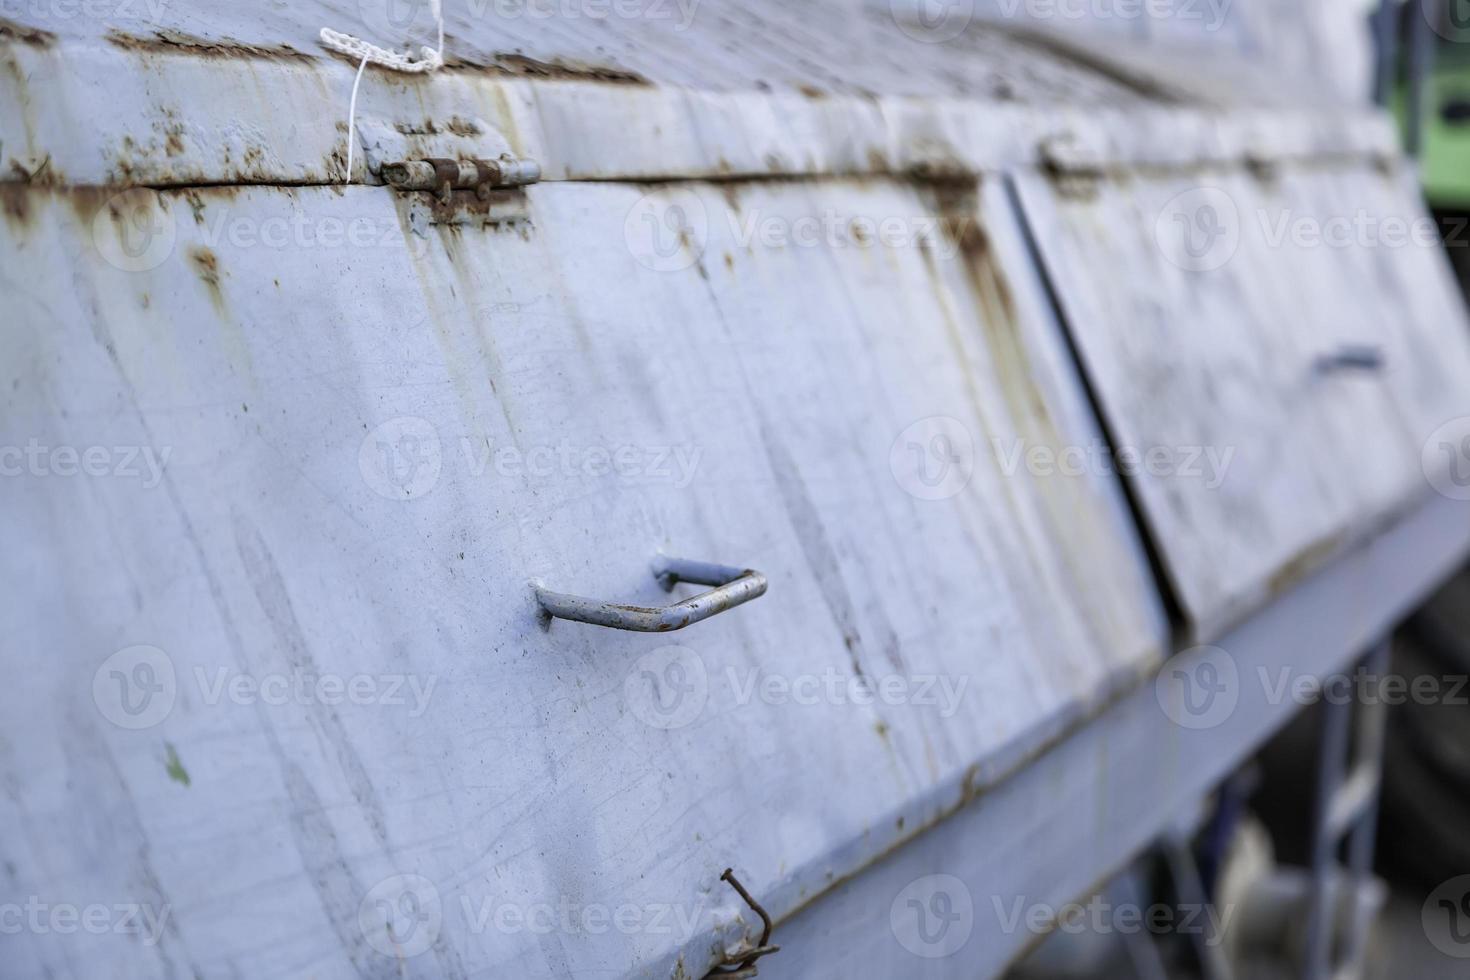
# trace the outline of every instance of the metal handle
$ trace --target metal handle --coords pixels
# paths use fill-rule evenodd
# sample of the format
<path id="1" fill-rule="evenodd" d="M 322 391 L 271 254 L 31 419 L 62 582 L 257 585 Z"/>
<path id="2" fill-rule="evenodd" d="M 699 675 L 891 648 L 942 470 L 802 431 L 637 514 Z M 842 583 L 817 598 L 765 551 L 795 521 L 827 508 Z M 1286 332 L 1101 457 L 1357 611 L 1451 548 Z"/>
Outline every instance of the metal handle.
<path id="1" fill-rule="evenodd" d="M 654 576 L 669 590 L 679 581 L 714 586 L 712 590 L 664 607 L 645 607 L 626 605 L 552 591 L 535 585 L 536 598 L 543 609 L 549 616 L 612 628 L 642 632 L 665 632 L 677 630 L 759 597 L 767 591 L 767 578 L 759 571 L 661 556 L 653 565 Z"/>
<path id="2" fill-rule="evenodd" d="M 1347 370 L 1371 372 L 1381 371 L 1386 366 L 1386 356 L 1381 346 L 1370 344 L 1342 344 L 1336 350 L 1318 357 L 1315 363 L 1317 372 L 1324 375 Z"/>

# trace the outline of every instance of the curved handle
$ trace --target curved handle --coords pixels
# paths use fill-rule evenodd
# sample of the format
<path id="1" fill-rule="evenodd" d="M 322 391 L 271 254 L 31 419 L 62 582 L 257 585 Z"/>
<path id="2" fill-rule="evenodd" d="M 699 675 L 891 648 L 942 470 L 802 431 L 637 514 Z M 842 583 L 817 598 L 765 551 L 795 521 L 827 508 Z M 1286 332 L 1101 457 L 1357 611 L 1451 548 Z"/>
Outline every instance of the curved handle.
<path id="1" fill-rule="evenodd" d="M 767 578 L 759 571 L 661 556 L 654 564 L 653 572 L 667 590 L 680 581 L 713 586 L 712 590 L 664 607 L 645 607 L 626 605 L 552 591 L 537 585 L 535 589 L 537 601 L 549 616 L 612 628 L 642 632 L 667 632 L 677 630 L 759 597 L 767 591 Z"/>
<path id="2" fill-rule="evenodd" d="M 1386 355 L 1381 346 L 1372 344 L 1343 344 L 1334 350 L 1318 357 L 1315 363 L 1318 374 L 1330 374 L 1342 371 L 1353 370 L 1368 372 L 1382 371 L 1386 364 Z"/>

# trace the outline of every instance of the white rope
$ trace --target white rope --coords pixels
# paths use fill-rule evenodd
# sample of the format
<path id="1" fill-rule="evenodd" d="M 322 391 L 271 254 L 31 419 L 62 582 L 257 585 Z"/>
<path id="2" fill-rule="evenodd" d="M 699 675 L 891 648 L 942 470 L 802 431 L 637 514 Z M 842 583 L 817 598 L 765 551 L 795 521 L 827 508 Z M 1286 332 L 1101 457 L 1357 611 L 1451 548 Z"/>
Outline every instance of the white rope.
<path id="1" fill-rule="evenodd" d="M 344 183 L 351 183 L 355 144 L 355 120 L 357 97 L 365 69 L 370 62 L 395 71 L 410 73 L 431 73 L 443 66 L 444 35 L 445 31 L 441 0 L 429 0 L 431 12 L 437 22 L 438 42 L 437 49 L 424 46 L 420 48 L 420 58 L 414 59 L 405 54 L 380 47 L 357 37 L 323 27 L 318 36 L 325 47 L 360 60 L 352 89 L 349 110 L 349 120 L 347 166 Z"/>

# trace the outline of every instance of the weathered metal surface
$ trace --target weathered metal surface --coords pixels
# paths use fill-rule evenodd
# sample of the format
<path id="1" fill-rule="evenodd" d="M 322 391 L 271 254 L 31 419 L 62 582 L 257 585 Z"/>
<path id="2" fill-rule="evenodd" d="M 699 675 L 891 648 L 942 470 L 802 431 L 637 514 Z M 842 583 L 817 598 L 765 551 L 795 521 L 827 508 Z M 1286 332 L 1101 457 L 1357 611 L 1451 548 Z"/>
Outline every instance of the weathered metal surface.
<path id="1" fill-rule="evenodd" d="M 0 445 L 36 450 L 0 487 L 8 527 L 1 622 L 27 664 L 0 693 L 0 841 L 8 892 L 56 901 L 136 902 L 169 912 L 156 943 L 95 934 L 7 936 L 7 960 L 23 974 L 413 976 L 697 975 L 756 942 L 760 924 L 717 875 L 728 866 L 777 918 L 958 808 L 1159 664 L 1166 628 L 1112 474 L 1043 472 L 1016 458 L 1096 444 L 1099 437 L 1002 187 L 872 181 L 698 185 L 537 184 L 514 194 L 527 218 L 512 225 L 415 224 L 416 196 L 381 188 L 207 188 L 161 193 L 11 187 L 0 233 L 0 276 L 9 309 L 0 341 Z M 659 552 L 740 556 L 771 578 L 769 595 L 691 631 L 684 642 L 544 620 L 529 583 L 536 579 L 652 606 L 663 593 L 625 557 Z M 563 908 L 641 913 L 638 928 L 528 927 L 526 915 Z M 278 683 L 320 676 L 366 694 L 279 696 Z"/>
<path id="2" fill-rule="evenodd" d="M 1089 188 L 1065 190 L 1038 174 L 1020 179 L 1028 218 L 1115 443 L 1147 451 L 1159 446 L 1229 456 L 1228 469 L 1219 483 L 1182 481 L 1140 465 L 1130 474 L 1153 540 L 1199 637 L 1213 636 L 1351 541 L 1430 491 L 1431 481 L 1453 461 L 1436 451 L 1430 437 L 1444 424 L 1470 414 L 1470 329 L 1435 229 L 1406 178 L 1366 164 L 1338 163 L 1259 176 L 1237 169 L 1095 178 Z M 1371 370 L 1321 370 L 1324 363 L 1340 365 L 1342 350 L 1372 350 Z"/>
<path id="3" fill-rule="evenodd" d="M 549 616 L 613 628 L 641 632 L 669 632 L 681 629 L 764 595 L 768 586 L 767 577 L 755 570 L 737 568 L 710 563 L 660 557 L 653 565 L 655 577 L 669 589 L 680 582 L 715 586 L 713 590 L 661 607 L 631 606 L 555 591 L 536 585 L 537 600 Z"/>
<path id="4" fill-rule="evenodd" d="M 368 181 L 379 136 L 390 134 L 391 158 L 492 158 L 506 151 L 541 162 L 547 179 L 657 179 L 710 176 L 932 172 L 965 173 L 1036 162 L 1039 142 L 1069 131 L 1118 162 L 1187 163 L 1259 153 L 1280 156 L 1393 152 L 1393 128 L 1356 104 L 1283 102 L 1282 94 L 1307 92 L 1305 84 L 1248 61 L 1202 84 L 1203 58 L 1159 53 L 1146 73 L 1129 75 L 1119 54 L 1085 57 L 1012 29 L 1019 24 L 1056 24 L 1056 19 L 1029 17 L 1029 3 L 996 23 L 974 19 L 958 37 L 934 37 L 891 10 L 865 9 L 830 0 L 795 11 L 777 0 L 749 3 L 703 0 L 689 9 L 649 0 L 624 15 L 547 18 L 533 6 L 446 3 L 451 67 L 431 75 L 406 76 L 370 67 L 363 77 L 354 181 Z M 376 0 L 296 3 L 264 10 L 221 1 L 145 7 L 130 15 L 47 19 L 45 7 L 28 7 L 14 37 L 0 39 L 0 180 L 76 185 L 313 184 L 345 180 L 348 100 L 356 66 L 320 48 L 315 35 L 324 24 L 363 33 L 387 44 L 428 38 L 427 5 L 397 4 L 391 25 Z M 1232 105 L 1206 93 L 1232 89 L 1255 94 Z"/>
<path id="5" fill-rule="evenodd" d="M 1272 679 L 1284 676 L 1317 680 L 1343 670 L 1430 595 L 1470 553 L 1470 530 L 1462 502 L 1434 496 L 1370 543 L 1275 599 L 1257 616 L 1220 640 L 1239 681 L 1205 718 L 1212 724 L 1180 725 L 1162 711 L 1156 687 L 1148 684 L 1091 721 L 985 798 L 777 925 L 783 951 L 761 966 L 765 980 L 846 980 L 854 976 L 951 978 L 994 977 L 1055 928 L 1058 913 L 1088 895 L 1183 818 L 1293 717 L 1299 705 L 1268 694 Z"/>

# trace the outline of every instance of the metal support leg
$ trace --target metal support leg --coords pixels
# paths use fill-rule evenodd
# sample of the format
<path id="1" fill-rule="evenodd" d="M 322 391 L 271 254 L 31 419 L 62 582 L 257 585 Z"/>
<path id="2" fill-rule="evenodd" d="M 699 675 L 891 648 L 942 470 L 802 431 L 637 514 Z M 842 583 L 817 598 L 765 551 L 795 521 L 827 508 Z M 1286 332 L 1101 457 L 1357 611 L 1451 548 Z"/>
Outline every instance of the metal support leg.
<path id="1" fill-rule="evenodd" d="M 1361 704 L 1328 688 L 1324 690 L 1324 715 L 1313 829 L 1312 882 L 1303 970 L 1305 980 L 1354 977 L 1360 974 L 1364 950 L 1363 937 L 1374 909 L 1362 899 L 1371 872 L 1387 710 L 1377 689 L 1389 665 L 1390 647 L 1386 640 L 1358 664 L 1369 680 L 1369 697 Z M 1336 853 L 1345 838 L 1348 842 L 1347 867 L 1340 864 Z M 1351 691 L 1352 674 L 1328 679 L 1325 684 L 1346 683 Z M 1338 937 L 1345 902 L 1348 906 L 1349 927 Z M 1350 747 L 1354 758 L 1348 774 Z"/>

